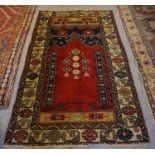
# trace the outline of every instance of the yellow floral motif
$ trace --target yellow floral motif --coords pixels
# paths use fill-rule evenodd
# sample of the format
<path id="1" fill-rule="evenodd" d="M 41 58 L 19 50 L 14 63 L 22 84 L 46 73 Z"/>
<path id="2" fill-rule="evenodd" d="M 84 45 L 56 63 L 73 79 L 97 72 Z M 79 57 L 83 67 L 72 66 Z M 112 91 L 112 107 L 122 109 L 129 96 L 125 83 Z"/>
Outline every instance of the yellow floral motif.
<path id="1" fill-rule="evenodd" d="M 74 62 L 72 66 L 75 68 L 81 67 L 80 66 L 80 64 L 78 62 Z"/>
<path id="2" fill-rule="evenodd" d="M 73 69 L 73 74 L 77 75 L 80 74 L 80 70 L 75 69 L 74 71 Z"/>
<path id="3" fill-rule="evenodd" d="M 75 61 L 78 61 L 80 59 L 79 56 L 73 56 L 73 58 L 71 58 Z"/>
<path id="4" fill-rule="evenodd" d="M 80 50 L 78 49 L 74 49 L 70 52 L 74 55 L 76 55 L 80 54 Z"/>

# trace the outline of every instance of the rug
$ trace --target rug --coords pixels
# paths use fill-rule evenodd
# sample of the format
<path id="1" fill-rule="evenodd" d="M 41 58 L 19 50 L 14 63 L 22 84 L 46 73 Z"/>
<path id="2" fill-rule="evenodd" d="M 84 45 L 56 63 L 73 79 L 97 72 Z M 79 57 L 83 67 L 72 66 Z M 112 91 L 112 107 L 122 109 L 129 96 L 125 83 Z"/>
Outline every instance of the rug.
<path id="1" fill-rule="evenodd" d="M 3 108 L 8 106 L 11 95 L 13 89 L 14 77 L 15 77 L 19 61 L 23 45 L 32 19 L 35 8 L 34 6 L 0 6 L 0 57 L 0 67 L 1 65 L 0 72 L 0 108 L 4 107 Z"/>
<path id="2" fill-rule="evenodd" d="M 64 146 L 104 143 L 112 144 L 116 143 L 120 144 L 133 143 L 148 143 L 149 139 L 145 123 L 136 91 L 131 74 L 127 57 L 119 36 L 112 11 L 59 11 L 55 12 L 49 11 L 40 11 L 38 17 L 29 49 L 14 108 L 6 136 L 5 142 L 5 146 L 33 147 Z"/>
<path id="3" fill-rule="evenodd" d="M 154 43 L 155 39 L 154 34 L 155 27 L 154 23 L 155 23 L 154 17 L 155 13 L 155 7 L 153 6 L 119 6 L 118 8 L 124 27 L 129 40 L 133 51 L 138 63 L 139 69 L 141 73 L 147 95 L 150 102 L 150 104 L 154 118 L 155 118 L 155 67 L 154 63 L 155 57 L 155 48 Z"/>
<path id="4" fill-rule="evenodd" d="M 142 38 L 143 38 L 145 46 L 147 47 L 148 51 L 149 54 L 153 64 L 155 66 L 155 35 L 155 6 L 132 6 L 134 7 L 129 7 L 130 9 L 135 22 L 136 22 L 136 24 L 138 28 Z"/>

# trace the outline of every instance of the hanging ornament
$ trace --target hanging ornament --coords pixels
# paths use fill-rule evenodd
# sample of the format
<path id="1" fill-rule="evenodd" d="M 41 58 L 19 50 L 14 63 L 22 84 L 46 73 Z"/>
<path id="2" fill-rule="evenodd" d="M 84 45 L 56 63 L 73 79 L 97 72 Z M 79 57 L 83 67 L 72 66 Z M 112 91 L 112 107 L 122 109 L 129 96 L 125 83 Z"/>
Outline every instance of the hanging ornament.
<path id="1" fill-rule="evenodd" d="M 89 77 L 89 73 L 87 72 L 85 72 L 84 75 L 84 77 Z"/>
<path id="2" fill-rule="evenodd" d="M 74 75 L 74 79 L 79 79 L 79 76 L 78 75 Z"/>
<path id="3" fill-rule="evenodd" d="M 69 77 L 69 73 L 67 71 L 64 75 L 64 77 Z"/>

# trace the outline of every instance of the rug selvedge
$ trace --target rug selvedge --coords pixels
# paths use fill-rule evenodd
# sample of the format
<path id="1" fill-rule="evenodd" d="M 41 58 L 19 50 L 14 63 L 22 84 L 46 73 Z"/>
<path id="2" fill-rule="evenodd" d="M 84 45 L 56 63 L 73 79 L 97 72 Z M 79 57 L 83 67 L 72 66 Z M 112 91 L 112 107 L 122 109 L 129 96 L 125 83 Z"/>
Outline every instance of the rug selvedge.
<path id="1" fill-rule="evenodd" d="M 77 144 L 100 143 L 141 143 L 148 142 L 149 140 L 144 120 L 132 78 L 126 54 L 120 39 L 113 15 L 112 11 L 78 11 L 62 12 L 40 11 L 30 47 L 28 53 L 24 70 L 21 80 L 17 97 L 13 112 L 6 137 L 5 145 L 26 145 L 30 146 L 39 145 L 58 145 Z M 99 24 L 100 28 L 99 38 L 102 40 L 101 44 L 104 48 L 104 50 L 97 45 L 97 50 L 100 50 L 101 56 L 106 55 L 105 60 L 108 64 L 104 64 L 103 66 L 108 66 L 107 73 L 108 78 L 110 78 L 110 92 L 112 96 L 107 104 L 97 107 L 99 109 L 93 110 L 85 111 L 87 120 L 83 121 L 83 116 L 81 111 L 61 111 L 61 109 L 56 109 L 56 111 L 52 111 L 52 109 L 48 108 L 51 102 L 51 98 L 45 98 L 47 102 L 41 102 L 44 98 L 45 94 L 52 93 L 47 91 L 47 89 L 41 89 L 47 85 L 43 85 L 43 80 L 47 77 L 53 78 L 50 73 L 49 67 L 50 67 L 54 74 L 52 59 L 51 63 L 46 63 L 49 61 L 48 52 L 54 50 L 50 47 L 56 47 L 50 41 L 51 32 L 50 28 L 54 25 L 53 19 L 57 18 L 60 20 L 54 23 L 59 25 L 69 24 L 70 26 L 71 22 L 74 26 L 79 24 L 75 21 L 80 19 L 84 20 L 80 24 L 87 25 L 89 28 L 95 23 Z M 66 114 L 69 115 L 70 113 L 75 115 L 70 118 L 70 123 L 64 120 Z M 107 112 L 111 112 L 114 117 L 110 117 L 105 121 L 104 116 Z M 73 38 L 79 39 L 79 35 L 72 34 L 72 39 L 67 39 L 69 44 Z M 46 113 L 52 121 L 46 121 L 46 117 L 40 115 L 45 113 Z M 88 35 L 93 31 L 89 31 L 84 40 L 91 37 Z M 103 81 L 103 76 L 101 76 L 99 80 Z M 64 38 L 64 32 L 60 38 Z M 68 23 L 67 18 L 72 21 Z M 92 20 L 96 17 L 97 21 Z M 90 42 L 86 42 L 86 44 L 91 44 Z M 89 75 L 91 78 L 91 69 Z M 107 81 L 104 86 L 108 85 Z M 78 80 L 77 77 L 73 80 Z M 88 71 L 87 69 L 82 72 Z"/>

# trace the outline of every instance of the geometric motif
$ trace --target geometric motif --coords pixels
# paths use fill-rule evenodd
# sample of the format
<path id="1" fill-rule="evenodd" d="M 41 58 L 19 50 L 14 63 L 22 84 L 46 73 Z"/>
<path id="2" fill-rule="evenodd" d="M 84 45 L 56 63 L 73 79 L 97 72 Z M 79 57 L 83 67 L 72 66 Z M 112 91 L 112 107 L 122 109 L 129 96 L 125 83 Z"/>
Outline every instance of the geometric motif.
<path id="1" fill-rule="evenodd" d="M 67 77 L 69 77 L 69 73 L 71 70 L 71 68 L 69 66 L 71 62 L 71 60 L 73 61 L 72 66 L 73 70 L 72 72 L 74 75 L 74 79 L 79 79 L 80 72 L 81 72 L 79 68 L 81 65 L 82 62 L 83 67 L 82 68 L 83 72 L 84 70 L 84 75 L 82 76 L 87 77 L 89 77 L 89 73 L 87 72 L 91 69 L 90 68 L 87 64 L 89 63 L 89 61 L 84 55 L 85 53 L 84 52 L 80 53 L 82 52 L 78 49 L 74 49 L 69 53 L 68 54 L 68 58 L 64 60 L 65 67 L 63 69 L 65 72 L 64 76 Z M 81 58 L 81 64 L 79 61 L 80 61 Z"/>

